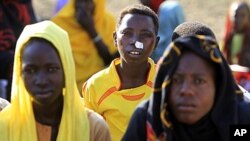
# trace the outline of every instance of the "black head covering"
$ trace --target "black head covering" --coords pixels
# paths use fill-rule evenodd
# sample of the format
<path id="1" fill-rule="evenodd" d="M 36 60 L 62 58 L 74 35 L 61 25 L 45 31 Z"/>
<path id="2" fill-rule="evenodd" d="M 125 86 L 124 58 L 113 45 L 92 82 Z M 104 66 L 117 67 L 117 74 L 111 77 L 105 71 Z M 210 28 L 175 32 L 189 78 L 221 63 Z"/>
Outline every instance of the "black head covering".
<path id="1" fill-rule="evenodd" d="M 182 55 L 184 50 L 188 50 L 211 62 L 215 65 L 216 70 L 215 70 L 217 78 L 216 87 L 216 96 L 212 110 L 208 117 L 210 122 L 214 124 L 213 127 L 221 140 L 229 140 L 229 125 L 238 123 L 237 98 L 242 98 L 242 93 L 239 89 L 235 82 L 231 71 L 229 66 L 223 56 L 215 39 L 207 36 L 197 35 L 192 35 L 178 38 L 173 42 L 168 47 L 165 51 L 163 56 L 158 63 L 158 69 L 157 75 L 155 80 L 154 89 L 153 95 L 149 101 L 149 106 L 147 116 L 147 128 L 147 132 L 147 137 L 149 138 L 153 136 L 159 137 L 163 133 L 167 133 L 168 140 L 171 136 L 171 133 L 175 133 L 172 130 L 178 128 L 175 123 L 168 110 L 167 105 L 167 99 L 169 96 L 169 92 L 171 83 L 171 79 Z M 178 129 L 174 131 L 183 132 Z M 180 139 L 181 141 L 189 139 Z"/>

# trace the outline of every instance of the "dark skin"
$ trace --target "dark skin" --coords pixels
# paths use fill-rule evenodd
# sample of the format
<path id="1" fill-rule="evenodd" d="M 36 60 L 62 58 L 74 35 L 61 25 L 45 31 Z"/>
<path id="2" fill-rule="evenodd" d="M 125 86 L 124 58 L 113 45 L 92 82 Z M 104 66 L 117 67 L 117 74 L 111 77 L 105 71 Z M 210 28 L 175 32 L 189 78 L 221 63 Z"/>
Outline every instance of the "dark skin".
<path id="1" fill-rule="evenodd" d="M 125 89 L 134 88 L 143 85 L 147 80 L 147 75 L 150 69 L 150 65 L 148 61 L 148 58 L 151 54 L 153 50 L 156 46 L 160 38 L 156 35 L 155 28 L 153 21 L 151 17 L 145 15 L 135 14 L 126 14 L 123 18 L 119 26 L 114 34 L 115 45 L 117 46 L 121 57 L 121 64 L 116 66 L 116 67 L 121 80 L 121 89 Z M 138 49 L 134 46 L 136 41 L 143 43 L 143 49 Z"/>
<path id="2" fill-rule="evenodd" d="M 75 11 L 76 9 L 75 15 L 78 22 L 81 26 L 88 34 L 91 39 L 94 39 L 98 34 L 97 30 L 96 30 L 93 18 L 94 18 L 95 5 L 93 1 L 94 0 L 76 0 L 75 3 Z M 109 65 L 113 58 L 117 57 L 117 54 L 113 55 L 109 53 L 108 47 L 106 45 L 103 41 L 104 40 L 99 40 L 99 41 L 94 43 L 99 55 L 103 60 L 105 65 Z"/>
<path id="3" fill-rule="evenodd" d="M 23 50 L 22 62 L 22 75 L 24 82 L 26 88 L 32 98 L 32 103 L 35 119 L 39 123 L 52 127 L 51 141 L 56 141 L 63 109 L 63 99 L 62 90 L 64 86 L 64 74 L 62 64 L 59 56 L 57 52 L 54 48 L 52 44 L 44 40 L 38 39 L 40 40 L 36 39 L 26 45 L 28 46 Z"/>
<path id="4" fill-rule="evenodd" d="M 235 11 L 232 11 L 234 15 L 233 16 L 235 27 L 234 27 L 236 32 L 240 33 L 245 32 L 244 30 L 249 26 L 250 22 L 250 10 L 249 12 L 246 5 L 242 3 L 242 4 L 240 3 Z"/>

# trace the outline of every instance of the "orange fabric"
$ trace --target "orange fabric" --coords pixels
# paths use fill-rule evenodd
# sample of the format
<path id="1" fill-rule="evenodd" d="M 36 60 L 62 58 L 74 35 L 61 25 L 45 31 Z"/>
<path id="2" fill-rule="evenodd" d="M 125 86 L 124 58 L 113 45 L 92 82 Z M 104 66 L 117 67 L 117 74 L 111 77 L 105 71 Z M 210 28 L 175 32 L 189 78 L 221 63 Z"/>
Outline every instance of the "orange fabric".
<path id="1" fill-rule="evenodd" d="M 116 87 L 112 87 L 109 89 L 102 95 L 97 104 L 100 105 L 104 99 L 108 97 L 110 95 L 117 90 Z"/>

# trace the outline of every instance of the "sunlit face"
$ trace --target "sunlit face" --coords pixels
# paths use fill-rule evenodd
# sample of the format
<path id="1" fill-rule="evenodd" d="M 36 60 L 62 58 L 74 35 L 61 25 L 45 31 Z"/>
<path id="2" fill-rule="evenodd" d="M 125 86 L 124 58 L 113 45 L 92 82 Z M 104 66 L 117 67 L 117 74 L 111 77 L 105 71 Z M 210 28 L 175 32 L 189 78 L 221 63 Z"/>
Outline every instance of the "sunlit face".
<path id="1" fill-rule="evenodd" d="M 247 8 L 245 7 L 247 6 L 242 5 L 238 5 L 231 9 L 232 10 L 231 14 L 232 12 L 232 16 L 231 16 L 233 19 L 234 24 L 234 28 L 236 32 L 243 32 L 246 28 L 249 23 L 250 25 L 250 14 Z"/>
<path id="2" fill-rule="evenodd" d="M 190 125 L 195 123 L 207 114 L 212 108 L 214 103 L 215 93 L 215 73 L 213 67 L 206 61 L 192 52 L 185 52 L 181 58 L 178 66 L 176 71 L 173 76 L 172 80 L 171 91 L 169 99 L 170 107 L 175 117 L 179 122 Z"/>
<path id="3" fill-rule="evenodd" d="M 135 14 L 126 14 L 123 18 L 120 25 L 118 26 L 114 35 L 115 44 L 118 48 L 118 50 L 123 61 L 127 63 L 132 63 L 130 62 L 136 63 L 147 62 L 149 57 L 156 46 L 159 40 L 157 36 L 155 31 L 155 27 L 153 21 L 151 17 L 145 15 Z M 143 49 L 139 49 L 135 47 L 135 42 L 137 41 L 143 43 Z"/>
<path id="4" fill-rule="evenodd" d="M 40 104 L 49 104 L 54 102 L 60 97 L 58 96 L 62 96 L 62 90 L 64 86 L 64 74 L 62 64 L 60 60 L 60 58 L 58 54 L 51 44 L 49 42 L 42 40 L 38 40 L 36 39 L 35 41 L 31 41 L 24 50 L 22 56 L 22 78 L 23 76 L 25 86 L 30 95 L 32 96 L 35 103 Z"/>

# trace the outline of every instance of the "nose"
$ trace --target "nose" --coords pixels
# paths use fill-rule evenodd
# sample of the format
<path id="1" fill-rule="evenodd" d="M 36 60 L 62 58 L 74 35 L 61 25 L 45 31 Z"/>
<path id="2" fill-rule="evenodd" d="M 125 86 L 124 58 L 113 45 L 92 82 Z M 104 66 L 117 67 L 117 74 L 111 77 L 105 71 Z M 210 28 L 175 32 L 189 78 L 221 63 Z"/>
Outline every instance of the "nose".
<path id="1" fill-rule="evenodd" d="M 35 84 L 40 87 L 45 87 L 46 86 L 48 81 L 47 77 L 48 77 L 45 72 L 41 71 L 38 73 L 37 73 L 36 77 Z"/>
<path id="2" fill-rule="evenodd" d="M 130 46 L 131 45 L 135 46 L 136 41 L 139 41 L 139 36 L 135 35 L 131 38 L 130 42 Z"/>
<path id="3" fill-rule="evenodd" d="M 181 86 L 180 91 L 181 95 L 184 96 L 190 96 L 194 95 L 193 87 L 192 83 L 188 81 L 184 81 Z"/>

